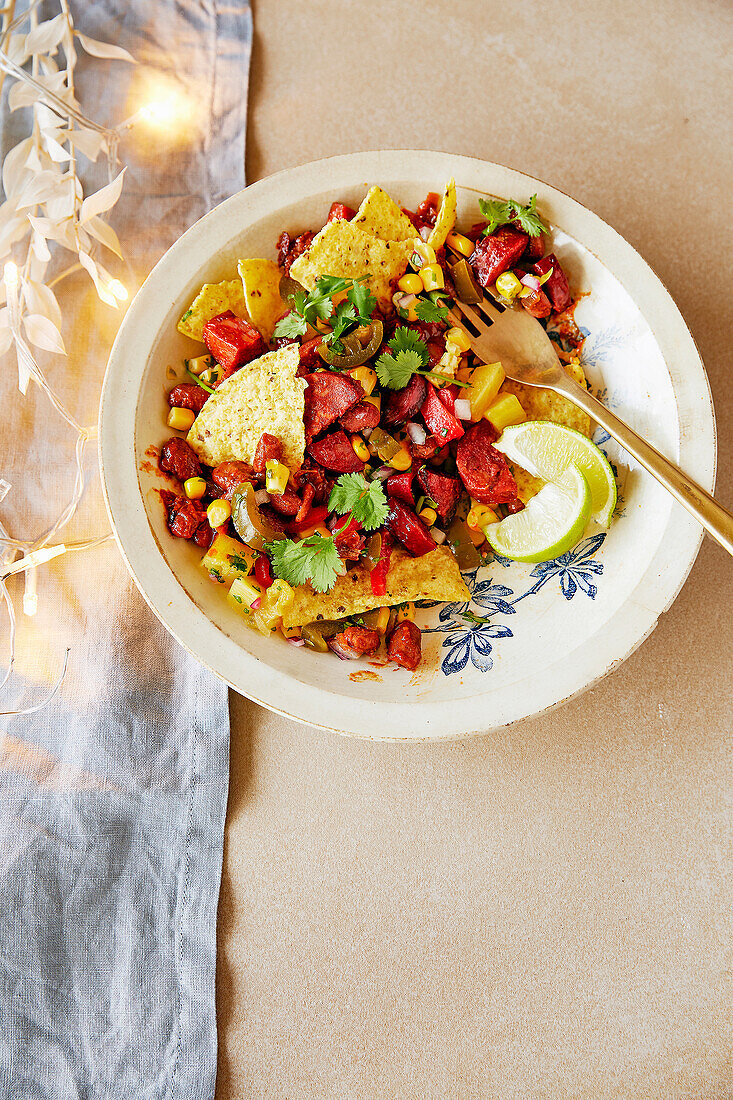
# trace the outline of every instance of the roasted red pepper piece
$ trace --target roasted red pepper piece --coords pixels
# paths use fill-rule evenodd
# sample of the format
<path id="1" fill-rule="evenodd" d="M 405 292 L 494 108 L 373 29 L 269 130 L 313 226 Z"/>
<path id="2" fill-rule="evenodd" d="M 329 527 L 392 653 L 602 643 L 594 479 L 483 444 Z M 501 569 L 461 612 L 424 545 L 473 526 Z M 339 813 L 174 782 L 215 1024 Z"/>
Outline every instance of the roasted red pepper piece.
<path id="1" fill-rule="evenodd" d="M 379 560 L 370 572 L 370 581 L 372 593 L 377 596 L 384 596 L 386 592 L 386 583 L 394 542 L 392 534 L 384 529 L 381 533 L 381 544 Z"/>
<path id="2" fill-rule="evenodd" d="M 549 253 L 533 265 L 533 271 L 539 275 L 543 275 L 552 268 L 552 274 L 543 287 L 552 304 L 552 309 L 557 312 L 561 312 L 567 309 L 571 302 L 571 296 L 568 281 L 558 259 L 554 253 Z"/>
<path id="3" fill-rule="evenodd" d="M 324 522 L 329 514 L 329 510 L 327 505 L 319 505 L 311 508 L 304 520 L 298 520 L 297 515 L 294 520 L 289 523 L 288 527 L 293 533 L 300 534 L 301 532 Z"/>
<path id="4" fill-rule="evenodd" d="M 458 478 L 443 474 L 422 465 L 417 472 L 417 480 L 425 495 L 434 501 L 437 513 L 442 521 L 449 522 L 453 517 L 463 491 L 461 482 Z"/>
<path id="5" fill-rule="evenodd" d="M 253 467 L 254 473 L 260 476 L 265 474 L 267 461 L 276 460 L 281 462 L 283 455 L 283 450 L 281 441 L 279 438 L 268 433 L 263 433 L 258 441 L 255 452 L 253 463 Z"/>
<path id="6" fill-rule="evenodd" d="M 248 322 L 237 317 L 229 310 L 206 322 L 203 327 L 203 340 L 208 350 L 223 368 L 223 375 L 221 382 L 244 364 L 258 358 L 268 350 L 260 332 Z"/>
<path id="7" fill-rule="evenodd" d="M 314 460 L 325 468 L 339 473 L 362 472 L 365 464 L 355 453 L 348 437 L 344 431 L 340 430 L 321 439 L 312 441 L 308 446 L 308 452 Z"/>
<path id="8" fill-rule="evenodd" d="M 386 480 L 385 486 L 388 497 L 394 497 L 406 503 L 410 508 L 414 508 L 414 499 L 412 489 L 412 484 L 415 471 L 411 468 L 403 472 L 393 475 Z"/>
<path id="9" fill-rule="evenodd" d="M 406 386 L 399 390 L 389 391 L 382 413 L 382 423 L 386 426 L 394 426 L 403 424 L 414 419 L 417 415 L 427 395 L 427 381 L 423 376 L 414 374 Z"/>
<path id="10" fill-rule="evenodd" d="M 342 202 L 333 202 L 329 210 L 327 221 L 330 222 L 337 219 L 350 220 L 355 216 L 356 211 Z"/>
<path id="11" fill-rule="evenodd" d="M 497 277 L 511 267 L 524 253 L 528 240 L 528 235 L 510 225 L 506 225 L 499 228 L 492 234 L 477 241 L 476 247 L 469 260 L 479 282 L 484 288 L 494 284 Z"/>
<path id="12" fill-rule="evenodd" d="M 448 386 L 443 386 L 437 390 L 438 397 L 452 415 L 455 415 L 455 402 L 460 392 L 460 387 L 456 384 Z"/>
<path id="13" fill-rule="evenodd" d="M 480 503 L 490 506 L 514 502 L 517 498 L 517 486 L 503 455 L 492 446 L 497 437 L 496 430 L 484 419 L 471 426 L 459 443 L 456 452 L 456 465 L 461 478 L 469 494 Z"/>
<path id="14" fill-rule="evenodd" d="M 201 410 L 211 394 L 195 383 L 181 383 L 173 388 L 168 395 L 168 402 L 171 407 L 185 408 L 194 411 L 197 415 Z"/>
<path id="15" fill-rule="evenodd" d="M 265 592 L 272 584 L 274 579 L 272 573 L 270 559 L 265 555 L 259 555 L 255 561 L 254 570 L 255 578 Z"/>
<path id="16" fill-rule="evenodd" d="M 389 638 L 387 650 L 389 660 L 411 671 L 417 668 L 421 659 L 421 632 L 414 622 L 408 621 L 403 621 L 396 626 Z"/>
<path id="17" fill-rule="evenodd" d="M 302 522 L 310 512 L 316 491 L 312 483 L 308 482 L 304 486 L 302 492 L 302 503 L 296 515 L 296 522 Z"/>
<path id="18" fill-rule="evenodd" d="M 387 517 L 386 524 L 391 532 L 413 556 L 420 556 L 434 549 L 436 544 L 432 538 L 427 527 L 414 512 L 395 498 L 390 498 L 390 510 Z"/>
<path id="19" fill-rule="evenodd" d="M 441 442 L 442 446 L 453 440 L 461 438 L 464 434 L 464 430 L 460 422 L 446 407 L 439 397 L 434 386 L 429 383 L 427 396 L 421 408 L 422 415 L 429 432 L 437 437 Z"/>
<path id="20" fill-rule="evenodd" d="M 202 468 L 197 456 L 186 440 L 174 436 L 164 444 L 161 450 L 159 463 L 162 470 L 171 474 L 183 481 L 193 477 L 202 477 Z"/>
<path id="21" fill-rule="evenodd" d="M 310 441 L 360 402 L 364 395 L 362 387 L 350 377 L 328 371 L 319 371 L 306 376 L 307 386 L 304 397 L 304 422 L 306 442 Z"/>

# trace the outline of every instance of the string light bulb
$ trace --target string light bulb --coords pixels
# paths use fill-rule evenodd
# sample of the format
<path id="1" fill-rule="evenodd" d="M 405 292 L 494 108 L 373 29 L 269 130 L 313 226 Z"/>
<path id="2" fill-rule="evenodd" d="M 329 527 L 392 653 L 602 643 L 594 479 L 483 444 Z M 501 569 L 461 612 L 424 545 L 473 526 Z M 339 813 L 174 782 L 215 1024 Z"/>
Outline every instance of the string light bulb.
<path id="1" fill-rule="evenodd" d="M 17 290 L 19 279 L 19 275 L 18 268 L 15 262 L 11 261 L 5 262 L 3 274 L 5 284 L 7 289 L 13 291 Z"/>
<path id="2" fill-rule="evenodd" d="M 122 282 L 117 279 L 112 279 L 108 285 L 108 289 L 115 298 L 120 301 L 126 301 L 129 297 L 129 292 Z"/>

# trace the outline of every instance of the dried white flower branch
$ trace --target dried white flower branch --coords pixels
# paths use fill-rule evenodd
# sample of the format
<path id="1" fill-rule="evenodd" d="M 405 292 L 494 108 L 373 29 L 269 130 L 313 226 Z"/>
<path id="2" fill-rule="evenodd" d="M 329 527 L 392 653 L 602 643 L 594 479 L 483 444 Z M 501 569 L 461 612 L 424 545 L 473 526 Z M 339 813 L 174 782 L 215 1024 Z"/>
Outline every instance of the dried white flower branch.
<path id="1" fill-rule="evenodd" d="M 41 23 L 36 12 L 40 0 L 33 0 L 16 19 L 14 0 L 0 8 L 0 90 L 6 77 L 14 81 L 8 96 L 9 111 L 32 108 L 32 133 L 8 152 L 2 166 L 3 201 L 0 208 L 0 356 L 14 348 L 20 393 L 25 394 L 31 379 L 39 386 L 76 436 L 76 472 L 70 499 L 61 513 L 45 530 L 31 538 L 12 538 L 0 523 L 0 589 L 9 617 L 9 661 L 0 689 L 8 683 L 15 663 L 16 612 L 6 582 L 11 575 L 25 573 L 24 611 L 32 615 L 36 609 L 36 567 L 67 551 L 92 548 L 111 538 L 110 533 L 80 543 L 48 545 L 74 516 L 85 488 L 84 454 L 87 444 L 96 437 L 96 426 L 82 426 L 54 391 L 32 348 L 55 355 L 67 355 L 61 332 L 62 315 L 53 287 L 74 271 L 86 269 L 101 300 L 114 308 L 128 296 L 124 287 L 98 259 L 100 246 L 122 259 L 119 238 L 104 218 L 121 196 L 125 170 L 118 171 L 117 153 L 120 131 L 104 127 L 85 116 L 75 95 L 76 44 L 95 57 L 134 63 L 132 56 L 120 47 L 97 41 L 76 31 L 67 0 L 59 0 L 59 14 Z M 107 160 L 108 184 L 85 196 L 76 168 L 79 155 L 94 163 L 103 153 Z M 49 280 L 48 265 L 59 248 L 72 253 L 75 262 Z M 51 699 L 62 682 L 68 659 L 68 649 L 60 678 L 42 704 L 0 714 L 31 714 Z M 0 502 L 12 486 L 0 479 Z"/>

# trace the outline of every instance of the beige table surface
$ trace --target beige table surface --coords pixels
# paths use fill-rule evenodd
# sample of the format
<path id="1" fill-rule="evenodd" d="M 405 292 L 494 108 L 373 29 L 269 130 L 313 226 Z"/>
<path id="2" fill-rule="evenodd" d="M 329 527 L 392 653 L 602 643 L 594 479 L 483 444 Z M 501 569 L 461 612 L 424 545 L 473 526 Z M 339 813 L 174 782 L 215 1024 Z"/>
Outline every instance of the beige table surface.
<path id="1" fill-rule="evenodd" d="M 297 725 L 233 695 L 231 787 L 219 922 L 218 1012 L 220 1045 L 218 1100 L 233 1098 L 456 1098 L 694 1098 L 716 1100 L 733 1096 L 731 968 L 731 750 L 733 562 L 707 541 L 682 593 L 642 649 L 595 689 L 555 712 L 496 735 L 442 745 L 373 745 Z M 496 160 L 540 177 L 575 196 L 615 226 L 650 262 L 676 299 L 697 340 L 713 386 L 720 436 L 718 494 L 733 507 L 731 220 L 730 105 L 733 10 L 726 0 L 548 3 L 257 0 L 247 175 L 250 181 L 313 158 L 378 147 L 429 147 Z"/>

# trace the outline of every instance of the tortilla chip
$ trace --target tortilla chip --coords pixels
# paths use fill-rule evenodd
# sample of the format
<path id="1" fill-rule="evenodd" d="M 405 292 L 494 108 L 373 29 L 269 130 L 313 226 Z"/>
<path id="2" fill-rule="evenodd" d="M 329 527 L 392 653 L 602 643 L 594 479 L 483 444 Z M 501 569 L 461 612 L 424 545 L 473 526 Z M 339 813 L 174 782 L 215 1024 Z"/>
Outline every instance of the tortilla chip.
<path id="1" fill-rule="evenodd" d="M 548 420 L 576 430 L 589 438 L 594 434 L 590 418 L 583 412 L 561 395 L 535 387 L 528 387 L 508 379 L 501 386 L 501 392 L 509 392 L 515 394 L 524 408 L 528 420 Z M 512 467 L 517 482 L 519 498 L 525 503 L 539 492 L 544 483 L 520 468 Z M 581 364 L 575 359 L 564 365 L 569 375 L 585 388 L 587 384 Z"/>
<path id="2" fill-rule="evenodd" d="M 245 307 L 251 322 L 260 332 L 267 343 L 271 339 L 276 322 L 285 311 L 285 306 L 280 296 L 279 287 L 282 273 L 276 262 L 260 259 L 245 259 L 238 262 L 238 271 L 242 281 Z"/>
<path id="3" fill-rule="evenodd" d="M 361 563 L 339 577 L 331 591 L 322 594 L 314 592 L 309 584 L 296 587 L 293 602 L 283 614 L 283 626 L 288 627 L 299 626 L 318 620 L 341 619 L 380 607 L 421 600 L 440 601 L 466 601 L 471 597 L 461 575 L 455 557 L 447 547 L 441 546 L 420 557 L 414 558 L 400 548 L 394 551 L 387 577 L 387 593 L 383 597 L 372 594 L 368 565 Z"/>
<path id="4" fill-rule="evenodd" d="M 226 280 L 216 284 L 204 284 L 189 308 L 180 319 L 177 327 L 179 332 L 198 341 L 203 341 L 203 326 L 210 319 L 229 310 L 242 319 L 249 320 L 241 279 Z"/>
<path id="5" fill-rule="evenodd" d="M 416 233 L 413 224 L 389 195 L 378 186 L 374 186 L 366 195 L 351 223 L 366 232 L 385 241 L 403 241 L 415 239 Z"/>
<path id="6" fill-rule="evenodd" d="M 401 241 L 384 241 L 342 219 L 336 219 L 325 226 L 314 239 L 307 251 L 295 260 L 290 269 L 290 275 L 308 290 L 312 290 L 318 276 L 331 275 L 355 280 L 365 278 L 365 283 L 380 304 L 390 306 L 392 293 L 392 283 L 405 272 L 413 247 L 413 239 Z"/>
<path id="7" fill-rule="evenodd" d="M 436 220 L 427 242 L 434 249 L 438 249 L 444 245 L 447 237 L 454 227 L 457 213 L 457 201 L 455 181 L 452 177 L 446 185 Z"/>
<path id="8" fill-rule="evenodd" d="M 280 438 L 283 448 L 284 461 L 293 471 L 302 465 L 305 447 L 304 425 L 303 421 L 305 380 L 296 377 L 299 361 L 299 346 L 295 343 L 269 353 L 243 366 L 222 383 L 209 398 L 188 433 L 187 440 L 200 459 L 211 467 L 228 460 L 241 460 L 252 463 L 261 434 L 267 432 Z"/>

